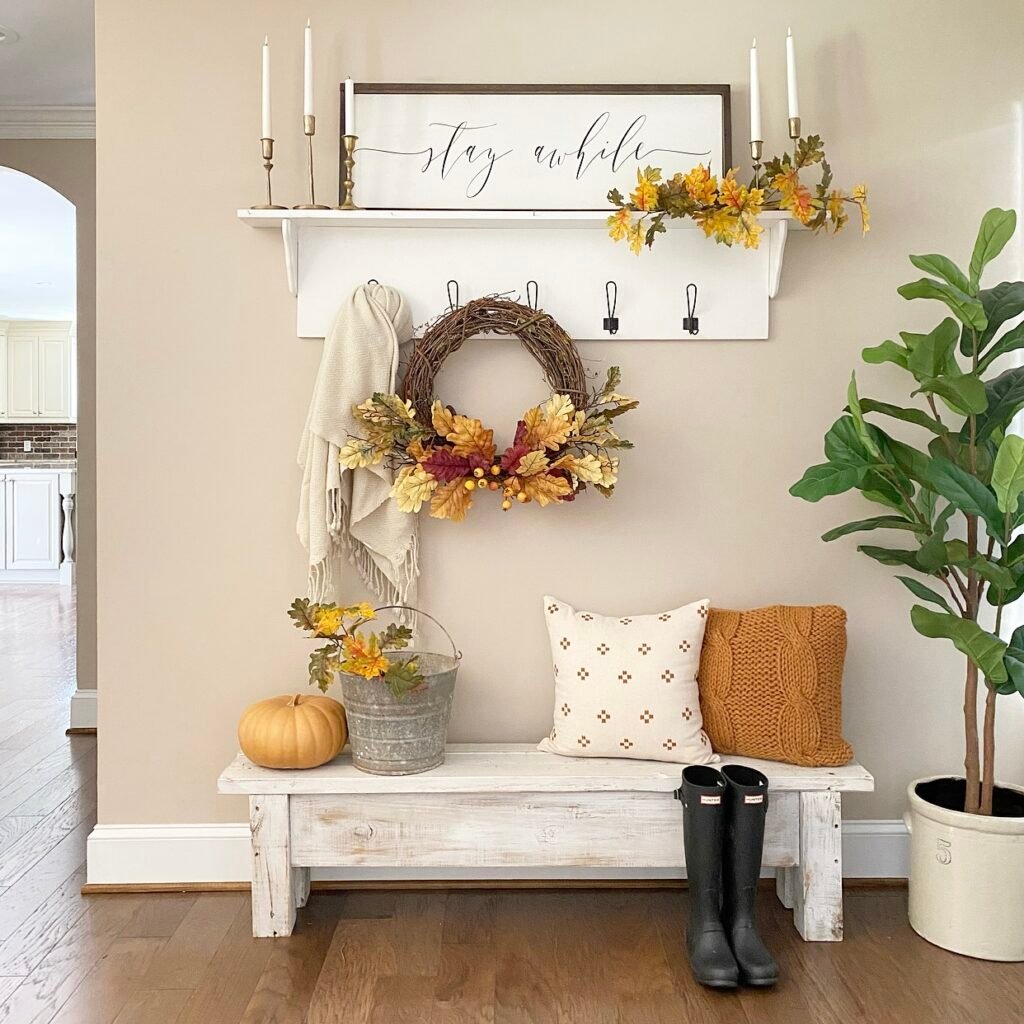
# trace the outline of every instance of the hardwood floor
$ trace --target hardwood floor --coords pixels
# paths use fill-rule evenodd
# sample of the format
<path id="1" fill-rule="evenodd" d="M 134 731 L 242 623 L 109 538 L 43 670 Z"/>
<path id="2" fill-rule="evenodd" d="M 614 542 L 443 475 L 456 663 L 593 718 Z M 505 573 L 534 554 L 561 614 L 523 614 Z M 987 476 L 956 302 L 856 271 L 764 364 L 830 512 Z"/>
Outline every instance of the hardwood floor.
<path id="1" fill-rule="evenodd" d="M 982 963 L 946 953 L 915 937 L 907 925 L 904 891 L 853 891 L 846 896 L 847 938 L 842 944 L 802 943 L 776 899 L 764 891 L 760 908 L 763 934 L 781 963 L 782 981 L 771 991 L 710 992 L 693 983 L 684 953 L 685 892 L 647 890 L 355 892 L 314 892 L 291 938 L 252 940 L 247 893 L 182 893 L 83 897 L 85 841 L 95 816 L 95 738 L 63 735 L 74 678 L 73 603 L 60 588 L 0 588 L 0 1021 L 9 1024 L 422 1024 L 679 1024 L 999 1024 L 1019 1019 L 1024 996 L 1024 965 Z"/>

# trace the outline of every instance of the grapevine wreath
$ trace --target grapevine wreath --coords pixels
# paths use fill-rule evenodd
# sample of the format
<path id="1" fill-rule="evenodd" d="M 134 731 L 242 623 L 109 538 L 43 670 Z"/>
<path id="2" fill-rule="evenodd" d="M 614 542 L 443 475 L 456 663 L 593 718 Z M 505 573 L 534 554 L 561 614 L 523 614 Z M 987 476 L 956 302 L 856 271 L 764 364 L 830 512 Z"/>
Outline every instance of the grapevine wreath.
<path id="1" fill-rule="evenodd" d="M 391 492 L 403 512 L 416 513 L 428 502 L 432 517 L 457 521 L 464 519 L 478 490 L 501 492 L 503 509 L 533 501 L 542 506 L 571 501 L 590 485 L 607 497 L 612 494 L 617 478 L 618 450 L 633 447 L 616 433 L 613 420 L 639 404 L 617 392 L 621 376 L 619 367 L 611 367 L 600 390 L 588 391 L 584 369 L 575 343 L 549 314 L 500 297 L 484 297 L 462 305 L 437 319 L 414 345 L 399 394 L 376 394 L 352 409 L 363 436 L 353 436 L 340 452 L 341 465 L 353 469 L 386 462 L 399 470 Z M 444 361 L 472 337 L 485 334 L 516 336 L 540 365 L 553 394 L 545 403 L 529 409 L 517 423 L 511 445 L 499 454 L 492 429 L 434 398 L 434 380 Z"/>

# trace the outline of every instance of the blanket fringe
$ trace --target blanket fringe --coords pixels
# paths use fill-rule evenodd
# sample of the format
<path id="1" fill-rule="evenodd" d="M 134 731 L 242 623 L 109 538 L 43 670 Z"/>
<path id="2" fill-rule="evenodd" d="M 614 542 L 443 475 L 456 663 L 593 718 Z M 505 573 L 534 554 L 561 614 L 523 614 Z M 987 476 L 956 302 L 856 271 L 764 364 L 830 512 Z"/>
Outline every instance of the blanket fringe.
<path id="1" fill-rule="evenodd" d="M 332 558 L 329 556 L 320 562 L 310 567 L 308 576 L 307 589 L 307 595 L 309 600 L 315 603 L 325 603 L 326 597 L 333 587 L 333 571 Z"/>
<path id="2" fill-rule="evenodd" d="M 357 571 L 361 580 L 374 596 L 384 604 L 411 605 L 415 603 L 419 570 L 419 550 L 418 531 L 413 533 L 400 561 L 397 584 L 392 582 L 377 564 L 369 550 L 363 545 L 353 542 L 348 527 L 348 510 L 338 490 L 328 492 L 327 518 L 332 550 L 325 559 L 310 568 L 307 587 L 310 600 L 322 604 L 333 596 L 334 562 L 343 555 Z"/>

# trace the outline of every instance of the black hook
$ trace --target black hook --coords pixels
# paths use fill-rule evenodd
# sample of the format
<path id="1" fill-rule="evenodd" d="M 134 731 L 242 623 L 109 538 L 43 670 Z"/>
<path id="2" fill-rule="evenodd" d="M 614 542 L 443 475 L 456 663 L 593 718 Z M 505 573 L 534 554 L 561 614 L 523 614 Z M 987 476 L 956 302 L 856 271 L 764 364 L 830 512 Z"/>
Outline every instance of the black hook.
<path id="1" fill-rule="evenodd" d="M 696 336 L 699 332 L 699 321 L 696 315 L 697 299 L 697 285 L 691 282 L 687 285 L 686 292 L 687 315 L 683 320 L 683 329 L 688 332 L 691 336 Z"/>
<path id="2" fill-rule="evenodd" d="M 538 307 L 538 283 L 534 280 L 529 280 L 526 285 L 526 292 L 527 304 L 531 309 L 536 310 Z M 531 300 L 531 284 L 533 289 Z"/>
<path id="3" fill-rule="evenodd" d="M 456 279 L 450 279 L 446 286 L 450 312 L 454 312 L 459 307 L 459 285 Z M 453 295 L 453 285 L 454 287 L 454 298 Z"/>
<path id="4" fill-rule="evenodd" d="M 615 315 L 617 304 L 617 283 L 614 281 L 608 281 L 605 286 L 607 315 L 603 321 L 603 329 L 607 332 L 612 335 L 616 334 L 619 328 L 619 320 Z"/>
<path id="5" fill-rule="evenodd" d="M 378 280 L 374 278 L 370 278 L 367 282 L 368 285 L 379 285 L 379 281 Z"/>

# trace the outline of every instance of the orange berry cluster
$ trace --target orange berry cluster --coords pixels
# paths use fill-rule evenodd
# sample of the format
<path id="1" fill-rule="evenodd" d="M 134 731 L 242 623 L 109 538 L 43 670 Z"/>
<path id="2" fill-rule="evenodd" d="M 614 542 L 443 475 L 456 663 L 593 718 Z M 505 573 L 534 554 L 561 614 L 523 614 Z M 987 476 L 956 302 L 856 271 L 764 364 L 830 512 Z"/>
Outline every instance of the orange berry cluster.
<path id="1" fill-rule="evenodd" d="M 523 504 L 529 501 L 528 495 L 522 492 L 515 493 L 509 484 L 502 485 L 498 478 L 502 473 L 501 467 L 496 464 L 490 467 L 490 475 L 493 479 L 487 479 L 487 471 L 479 467 L 473 470 L 473 478 L 465 481 L 464 486 L 467 490 L 484 489 L 495 491 L 502 489 L 504 498 L 502 505 L 503 511 L 512 508 L 512 498 Z"/>

